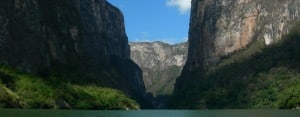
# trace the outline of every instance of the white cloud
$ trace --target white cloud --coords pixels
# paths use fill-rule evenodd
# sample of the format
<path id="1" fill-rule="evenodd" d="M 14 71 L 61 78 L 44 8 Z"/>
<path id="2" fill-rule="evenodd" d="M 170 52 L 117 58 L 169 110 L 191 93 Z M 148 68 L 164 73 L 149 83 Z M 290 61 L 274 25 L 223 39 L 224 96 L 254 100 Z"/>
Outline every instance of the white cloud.
<path id="1" fill-rule="evenodd" d="M 181 14 L 184 14 L 190 11 L 191 5 L 191 0 L 167 0 L 167 6 L 171 7 L 175 7 L 178 8 Z"/>

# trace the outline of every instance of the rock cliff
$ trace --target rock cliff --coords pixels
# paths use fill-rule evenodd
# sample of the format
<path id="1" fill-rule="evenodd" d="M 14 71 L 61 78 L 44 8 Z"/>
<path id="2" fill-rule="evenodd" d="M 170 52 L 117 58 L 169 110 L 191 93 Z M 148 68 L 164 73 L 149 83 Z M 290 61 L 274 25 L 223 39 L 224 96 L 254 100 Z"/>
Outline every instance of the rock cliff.
<path id="1" fill-rule="evenodd" d="M 299 89 L 299 55 L 299 25 L 297 23 L 300 19 L 300 0 L 192 0 L 189 36 L 189 45 L 187 61 L 183 69 L 181 76 L 177 79 L 170 107 L 172 108 L 207 109 L 242 108 L 298 108 L 300 102 L 293 92 Z"/>
<path id="2" fill-rule="evenodd" d="M 187 43 L 183 43 L 172 45 L 167 44 L 162 42 L 131 42 L 130 44 L 129 42 L 131 53 L 131 59 L 138 64 L 141 68 L 143 72 L 143 77 L 147 92 L 152 92 L 155 96 L 160 95 L 169 95 L 171 94 L 173 90 L 173 86 L 177 77 L 180 75 L 182 68 L 185 63 L 187 54 Z"/>
<path id="3" fill-rule="evenodd" d="M 56 75 L 68 77 L 68 79 L 74 79 L 79 76 L 83 80 L 90 80 L 95 83 L 110 87 L 117 88 L 134 97 L 141 99 L 145 92 L 145 88 L 142 77 L 142 73 L 140 69 L 135 63 L 130 60 L 130 51 L 127 38 L 125 31 L 123 15 L 120 10 L 110 4 L 105 0 L 0 0 L 0 63 L 6 65 L 31 73 L 42 75 Z"/>
<path id="4" fill-rule="evenodd" d="M 267 46 L 281 39 L 282 35 L 286 34 L 295 20 L 299 19 L 300 11 L 300 0 L 192 0 L 192 3 L 189 36 L 189 51 L 188 58 L 185 70 L 191 70 L 198 67 L 206 67 L 214 64 L 218 62 L 222 56 L 228 55 L 235 51 L 245 47 L 255 40 L 263 41 Z"/>
<path id="5" fill-rule="evenodd" d="M 180 76 L 182 68 L 185 63 L 187 54 L 187 46 L 188 48 L 187 42 L 173 45 L 161 42 L 129 42 L 131 53 L 131 59 L 138 64 L 141 68 L 143 72 L 143 78 L 146 89 L 146 91 L 152 93 L 156 97 L 155 102 L 155 108 L 165 108 L 165 106 L 168 101 L 169 96 L 172 94 L 174 87 L 175 82 L 178 76 Z"/>

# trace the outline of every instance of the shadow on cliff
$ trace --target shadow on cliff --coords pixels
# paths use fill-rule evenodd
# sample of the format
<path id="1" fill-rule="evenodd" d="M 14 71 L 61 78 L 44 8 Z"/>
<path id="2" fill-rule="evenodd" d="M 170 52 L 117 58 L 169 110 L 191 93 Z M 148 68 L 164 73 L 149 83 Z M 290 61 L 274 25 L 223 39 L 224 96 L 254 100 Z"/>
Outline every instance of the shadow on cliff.
<path id="1" fill-rule="evenodd" d="M 154 100 L 154 105 L 155 109 L 167 109 L 168 107 L 167 108 L 171 95 L 157 95 Z"/>

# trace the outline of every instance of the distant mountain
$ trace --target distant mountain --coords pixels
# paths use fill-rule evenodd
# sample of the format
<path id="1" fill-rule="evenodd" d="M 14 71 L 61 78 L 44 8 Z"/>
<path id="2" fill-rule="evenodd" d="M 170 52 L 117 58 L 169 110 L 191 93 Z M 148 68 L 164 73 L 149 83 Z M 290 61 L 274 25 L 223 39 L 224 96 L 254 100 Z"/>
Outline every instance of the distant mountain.
<path id="1" fill-rule="evenodd" d="M 182 68 L 185 63 L 187 54 L 187 46 L 188 48 L 187 42 L 173 45 L 161 42 L 131 42 L 130 44 L 129 42 L 131 53 L 131 59 L 138 64 L 141 68 L 143 72 L 143 77 L 147 92 L 150 92 L 154 94 L 154 96 L 163 95 L 168 95 L 172 94 L 176 78 L 180 75 Z"/>

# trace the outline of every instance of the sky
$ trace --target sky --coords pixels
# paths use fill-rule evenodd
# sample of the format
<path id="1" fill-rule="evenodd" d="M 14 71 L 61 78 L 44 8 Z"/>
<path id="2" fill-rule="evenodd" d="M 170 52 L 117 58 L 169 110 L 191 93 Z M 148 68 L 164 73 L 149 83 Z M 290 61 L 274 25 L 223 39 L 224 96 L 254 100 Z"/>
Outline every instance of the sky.
<path id="1" fill-rule="evenodd" d="M 190 14 L 191 0 L 107 0 L 112 4 L 117 7 L 123 12 L 125 19 L 125 23 L 126 31 L 128 38 L 129 42 L 147 42 L 160 41 L 172 44 L 174 44 L 182 42 L 187 41 L 188 35 L 189 20 Z"/>

